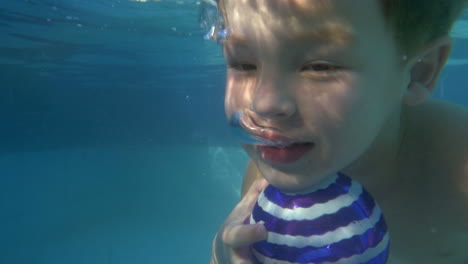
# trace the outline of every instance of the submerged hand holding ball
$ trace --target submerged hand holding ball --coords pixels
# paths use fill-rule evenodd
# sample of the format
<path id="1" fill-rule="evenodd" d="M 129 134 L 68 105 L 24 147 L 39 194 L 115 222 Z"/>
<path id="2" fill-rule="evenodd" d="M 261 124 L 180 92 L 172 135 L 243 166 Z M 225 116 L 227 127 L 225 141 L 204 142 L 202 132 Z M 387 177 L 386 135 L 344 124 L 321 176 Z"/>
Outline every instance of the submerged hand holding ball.
<path id="1" fill-rule="evenodd" d="M 387 262 L 389 246 L 389 237 L 386 224 L 380 208 L 376 202 L 371 196 L 359 183 L 340 173 L 324 180 L 308 193 L 304 194 L 285 194 L 270 185 L 261 193 L 251 215 L 250 224 L 264 222 L 268 235 L 268 240 L 255 243 L 252 247 L 253 253 L 260 262 L 264 264 L 316 263 L 363 264 L 383 264 Z"/>

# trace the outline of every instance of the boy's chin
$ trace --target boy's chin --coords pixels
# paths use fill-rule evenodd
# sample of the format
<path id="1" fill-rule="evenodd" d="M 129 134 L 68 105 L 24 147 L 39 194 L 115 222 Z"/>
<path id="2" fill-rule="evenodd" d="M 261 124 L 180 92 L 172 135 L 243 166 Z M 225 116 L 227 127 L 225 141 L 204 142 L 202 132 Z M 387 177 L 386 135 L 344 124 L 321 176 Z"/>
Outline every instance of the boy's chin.
<path id="1" fill-rule="evenodd" d="M 312 189 L 325 179 L 330 176 L 330 173 L 321 172 L 313 172 L 306 170 L 302 169 L 298 169 L 294 171 L 286 171 L 273 167 L 266 163 L 259 161 L 257 165 L 261 173 L 266 179 L 269 183 L 281 191 L 287 193 L 302 193 L 308 190 Z"/>

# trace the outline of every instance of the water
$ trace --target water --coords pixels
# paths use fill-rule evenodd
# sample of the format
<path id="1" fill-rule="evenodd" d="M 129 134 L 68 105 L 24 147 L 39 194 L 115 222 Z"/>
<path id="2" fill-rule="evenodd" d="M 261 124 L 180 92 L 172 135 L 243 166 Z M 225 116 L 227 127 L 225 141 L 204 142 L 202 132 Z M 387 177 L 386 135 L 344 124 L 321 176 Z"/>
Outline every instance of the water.
<path id="1" fill-rule="evenodd" d="M 0 121 L 0 264 L 43 263 L 208 263 L 212 239 L 220 224 L 238 199 L 241 178 L 247 159 L 230 136 L 223 112 L 224 68 L 219 45 L 204 40 L 198 26 L 196 1 L 137 2 L 100 0 L 37 1 L 3 0 L 0 10 Z"/>
<path id="2" fill-rule="evenodd" d="M 219 45 L 202 40 L 204 33 L 197 27 L 198 3 L 194 0 L 183 1 L 71 0 L 3 0 L 0 9 L 0 220 L 0 263 L 10 264 L 97 263 L 208 263 L 212 237 L 239 197 L 240 183 L 247 159 L 230 134 L 223 110 L 224 82 L 224 66 Z M 436 96 L 468 106 L 467 82 L 463 75 L 468 68 L 468 28 L 466 20 L 455 26 L 456 47 L 448 66 L 443 72 Z"/>

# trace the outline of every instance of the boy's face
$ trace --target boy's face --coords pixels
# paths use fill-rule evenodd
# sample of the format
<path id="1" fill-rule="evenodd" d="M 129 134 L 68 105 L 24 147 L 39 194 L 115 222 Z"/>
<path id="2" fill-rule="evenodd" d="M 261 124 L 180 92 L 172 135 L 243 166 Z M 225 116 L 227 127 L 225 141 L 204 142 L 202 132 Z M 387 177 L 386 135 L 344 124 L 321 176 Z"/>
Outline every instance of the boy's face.
<path id="1" fill-rule="evenodd" d="M 385 128 L 398 116 L 406 76 L 401 66 L 401 58 L 380 12 L 377 0 L 224 0 L 226 24 L 232 35 L 224 43 L 224 51 L 228 66 L 227 87 L 225 106 L 228 118 L 236 111 L 244 111 L 245 123 L 271 138 L 285 137 L 299 143 L 285 148 L 248 145 L 243 146 L 265 177 L 273 184 L 287 191 L 300 191 L 309 188 L 318 181 L 352 164 L 372 145 L 378 145 L 381 138 L 387 137 Z"/>

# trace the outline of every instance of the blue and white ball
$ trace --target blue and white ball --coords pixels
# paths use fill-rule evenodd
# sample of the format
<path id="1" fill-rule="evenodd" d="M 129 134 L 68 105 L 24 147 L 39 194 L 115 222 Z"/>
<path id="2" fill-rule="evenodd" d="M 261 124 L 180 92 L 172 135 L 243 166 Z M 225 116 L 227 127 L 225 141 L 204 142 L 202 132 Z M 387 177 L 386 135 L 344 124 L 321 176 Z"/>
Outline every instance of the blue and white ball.
<path id="1" fill-rule="evenodd" d="M 255 243 L 251 248 L 255 256 L 262 264 L 320 263 L 329 264 L 335 263 L 342 264 L 383 264 L 387 262 L 389 251 L 389 236 L 384 218 L 381 210 L 377 203 L 367 191 L 359 183 L 340 173 L 332 177 L 327 178 L 306 194 L 285 194 L 270 185 L 261 193 L 251 215 L 250 223 L 263 222 L 268 232 L 268 240 Z"/>

